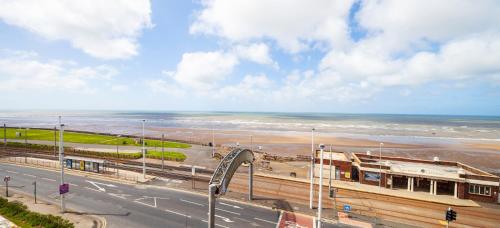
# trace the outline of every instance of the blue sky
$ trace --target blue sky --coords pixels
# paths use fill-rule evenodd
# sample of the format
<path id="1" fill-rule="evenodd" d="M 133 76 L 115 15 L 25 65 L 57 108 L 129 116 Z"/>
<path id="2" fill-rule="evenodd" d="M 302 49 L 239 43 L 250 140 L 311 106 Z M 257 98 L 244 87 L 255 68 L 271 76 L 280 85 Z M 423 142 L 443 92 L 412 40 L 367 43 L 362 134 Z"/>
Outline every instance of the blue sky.
<path id="1" fill-rule="evenodd" d="M 72 2 L 56 1 L 44 2 L 26 0 L 14 2 L 0 1 L 0 88 L 3 109 L 78 109 L 145 110 L 243 111 L 390 113 L 500 115 L 500 4 L 495 1 L 442 1 L 432 4 L 426 1 L 317 1 L 231 1 L 222 0 L 196 1 L 146 1 Z"/>

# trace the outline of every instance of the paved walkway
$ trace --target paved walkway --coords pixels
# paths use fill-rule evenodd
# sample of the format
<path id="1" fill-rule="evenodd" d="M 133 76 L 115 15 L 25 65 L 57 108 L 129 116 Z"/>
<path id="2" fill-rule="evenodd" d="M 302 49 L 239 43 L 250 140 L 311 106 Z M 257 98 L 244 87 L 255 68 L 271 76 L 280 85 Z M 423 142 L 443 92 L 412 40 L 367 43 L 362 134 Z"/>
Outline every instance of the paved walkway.
<path id="1" fill-rule="evenodd" d="M 2 216 L 0 214 L 0 228 L 8 228 L 17 227 L 16 225 Z"/>
<path id="2" fill-rule="evenodd" d="M 441 195 L 432 195 L 427 192 L 411 192 L 404 190 L 395 190 L 384 188 L 380 188 L 377 186 L 368 185 L 357 182 L 349 182 L 345 181 L 333 180 L 331 185 L 337 188 L 345 189 L 378 194 L 387 195 L 391 196 L 400 197 L 408 199 L 418 200 L 430 202 L 439 203 L 455 206 L 479 207 L 480 205 L 475 202 L 471 200 L 461 199 L 454 198 L 453 196 Z M 310 183 L 309 179 L 295 178 L 270 174 L 258 173 L 254 175 L 261 176 L 294 181 L 308 183 Z M 323 186 L 328 186 L 328 180 L 324 179 L 323 182 Z M 319 181 L 319 177 L 315 179 L 316 185 Z"/>

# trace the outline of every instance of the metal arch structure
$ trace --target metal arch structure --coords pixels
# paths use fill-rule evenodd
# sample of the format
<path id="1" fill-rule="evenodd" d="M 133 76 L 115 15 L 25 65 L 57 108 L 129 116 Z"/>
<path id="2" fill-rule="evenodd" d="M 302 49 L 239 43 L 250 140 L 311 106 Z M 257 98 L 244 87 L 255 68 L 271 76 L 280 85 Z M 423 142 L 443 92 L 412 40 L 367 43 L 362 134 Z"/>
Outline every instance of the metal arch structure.
<path id="1" fill-rule="evenodd" d="M 244 163 L 248 164 L 249 170 L 249 200 L 252 200 L 253 196 L 253 163 L 255 159 L 254 155 L 252 150 L 240 148 L 236 148 L 223 158 L 217 167 L 213 174 L 209 183 L 209 210 L 208 227 L 213 228 L 215 224 L 215 201 L 216 197 L 224 195 L 227 192 L 228 186 L 234 174 L 238 168 Z"/>

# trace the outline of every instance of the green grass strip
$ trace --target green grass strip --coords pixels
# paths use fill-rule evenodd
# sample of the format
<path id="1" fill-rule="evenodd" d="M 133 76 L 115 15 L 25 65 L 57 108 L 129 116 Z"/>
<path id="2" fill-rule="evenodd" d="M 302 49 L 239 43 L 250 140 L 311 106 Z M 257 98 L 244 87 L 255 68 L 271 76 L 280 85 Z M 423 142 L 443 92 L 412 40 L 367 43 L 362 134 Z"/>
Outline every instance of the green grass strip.
<path id="1" fill-rule="evenodd" d="M 66 142 L 87 144 L 108 145 L 118 145 L 116 144 L 127 146 L 140 146 L 142 145 L 140 141 L 133 138 L 123 137 L 119 137 L 108 135 L 97 134 L 81 133 L 66 131 L 64 133 L 64 141 Z M 26 138 L 29 140 L 33 140 L 54 141 L 54 130 L 30 129 L 21 129 L 7 128 L 7 139 L 12 139 L 23 140 Z M 191 147 L 191 145 L 184 143 L 173 142 L 169 141 L 164 141 L 164 148 L 187 148 Z M 146 139 L 145 142 L 146 146 L 151 147 L 161 147 L 161 140 L 152 140 Z M 0 129 L 0 139 L 4 139 L 4 133 L 3 129 Z M 56 141 L 60 140 L 59 139 L 59 132 L 57 132 L 56 137 Z"/>
<path id="2" fill-rule="evenodd" d="M 7 199 L 0 197 L 0 214 L 22 228 L 40 227 L 49 228 L 74 228 L 73 223 L 59 216 L 41 214 L 36 212 L 29 211 L 26 206 L 21 203 L 22 202 L 14 201 L 9 202 Z"/>

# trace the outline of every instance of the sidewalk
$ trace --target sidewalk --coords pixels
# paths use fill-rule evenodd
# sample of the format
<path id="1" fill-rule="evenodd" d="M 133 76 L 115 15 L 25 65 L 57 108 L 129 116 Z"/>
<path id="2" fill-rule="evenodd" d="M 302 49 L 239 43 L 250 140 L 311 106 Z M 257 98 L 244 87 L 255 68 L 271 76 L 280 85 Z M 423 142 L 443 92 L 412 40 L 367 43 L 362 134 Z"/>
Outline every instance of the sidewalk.
<path id="1" fill-rule="evenodd" d="M 0 228 L 10 228 L 17 227 L 16 225 L 2 216 L 0 214 Z"/>
<path id="2" fill-rule="evenodd" d="M 105 173 L 95 173 L 91 172 L 65 168 L 65 173 L 79 176 L 92 177 L 97 179 L 101 179 L 111 181 L 118 181 L 130 184 L 146 183 L 152 180 L 157 177 L 150 175 L 146 175 L 146 178 L 143 178 L 142 174 L 126 170 L 121 170 L 117 173 L 115 169 L 110 168 L 105 171 Z M 9 163 L 18 164 L 32 167 L 58 171 L 60 168 L 59 161 L 47 160 L 47 159 L 16 157 L 9 157 L 5 158 L 0 158 L 0 160 Z"/>
<path id="3" fill-rule="evenodd" d="M 404 190 L 395 190 L 384 188 L 380 188 L 377 186 L 368 185 L 357 182 L 351 182 L 335 180 L 332 180 L 332 185 L 336 188 L 351 190 L 370 193 L 398 197 L 415 200 L 444 204 L 454 206 L 479 207 L 481 206 L 475 202 L 471 200 L 461 199 L 454 198 L 453 196 L 439 195 L 432 195 L 427 192 L 411 192 Z M 306 179 L 283 176 L 268 174 L 259 173 L 255 173 L 254 176 L 259 176 L 284 180 L 306 183 L 310 183 L 310 180 Z M 323 186 L 328 186 L 328 180 L 323 180 Z M 315 184 L 319 184 L 319 178 L 315 178 Z"/>
<path id="4" fill-rule="evenodd" d="M 55 205 L 37 197 L 37 202 L 35 205 L 33 197 L 19 191 L 13 189 L 10 191 L 15 192 L 7 198 L 10 201 L 18 201 L 22 203 L 27 206 L 30 211 L 37 212 L 43 214 L 50 214 L 62 217 L 70 221 L 74 224 L 76 228 L 90 228 L 88 227 L 97 228 L 102 228 L 106 227 L 106 222 L 105 218 L 99 216 L 91 215 L 84 215 L 77 212 L 69 210 L 65 213 L 61 214 L 59 206 Z M 0 227 L 2 227 L 1 222 L 0 223 Z"/>

